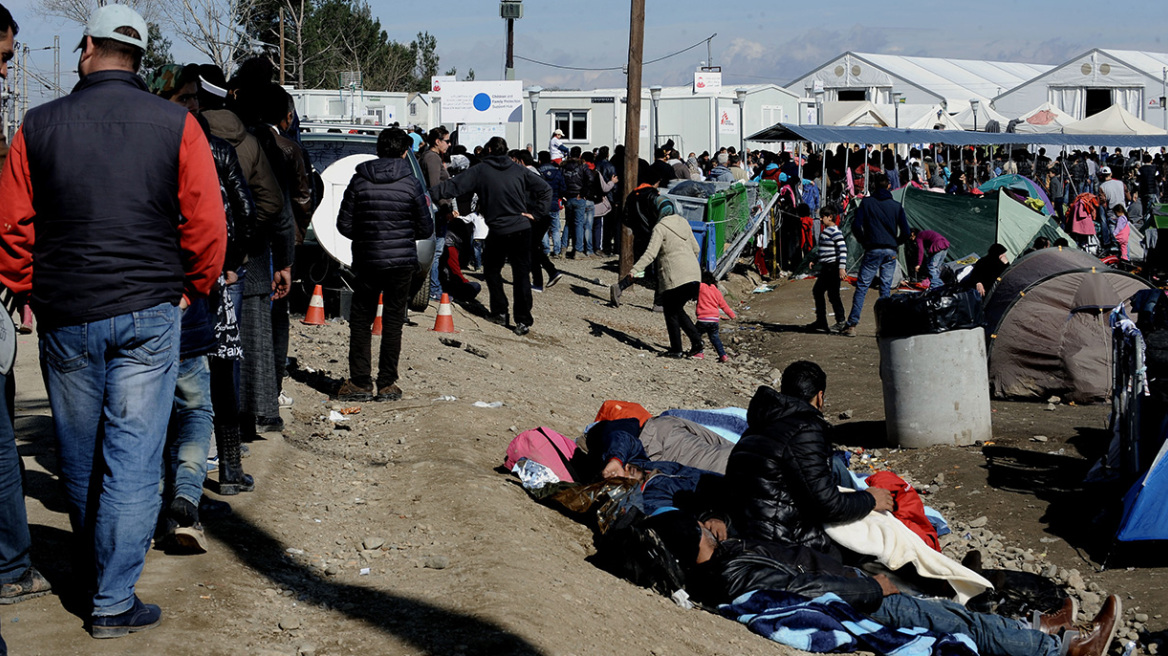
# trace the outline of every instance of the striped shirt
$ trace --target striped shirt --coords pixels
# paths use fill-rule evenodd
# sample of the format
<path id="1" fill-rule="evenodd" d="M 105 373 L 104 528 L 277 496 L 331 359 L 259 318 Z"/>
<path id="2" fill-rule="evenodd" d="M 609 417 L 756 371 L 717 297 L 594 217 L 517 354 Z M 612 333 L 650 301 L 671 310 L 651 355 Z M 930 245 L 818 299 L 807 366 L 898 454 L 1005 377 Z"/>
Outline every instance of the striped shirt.
<path id="1" fill-rule="evenodd" d="M 821 265 L 837 263 L 839 267 L 845 267 L 847 263 L 847 253 L 846 242 L 842 232 L 837 226 L 822 228 L 819 238 L 818 247 L 818 258 Z"/>

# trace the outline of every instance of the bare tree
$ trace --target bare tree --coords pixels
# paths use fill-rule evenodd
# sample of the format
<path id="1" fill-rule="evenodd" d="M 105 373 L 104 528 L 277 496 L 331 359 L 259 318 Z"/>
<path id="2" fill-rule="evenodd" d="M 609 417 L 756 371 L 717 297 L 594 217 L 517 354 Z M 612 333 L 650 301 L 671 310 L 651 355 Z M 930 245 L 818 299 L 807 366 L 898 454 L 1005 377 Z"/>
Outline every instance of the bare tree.
<path id="1" fill-rule="evenodd" d="M 343 30 L 330 26 L 316 30 L 317 34 L 315 40 L 308 32 L 308 21 L 312 18 L 313 6 L 309 0 L 283 0 L 286 23 L 290 29 L 286 38 L 292 47 L 286 49 L 292 69 L 292 77 L 296 78 L 297 89 L 306 89 L 306 67 L 319 60 L 329 58 L 343 37 Z"/>
<path id="2" fill-rule="evenodd" d="M 96 8 L 110 3 L 109 0 L 38 0 L 36 7 L 39 12 L 51 16 L 60 17 L 81 25 L 85 25 Z M 120 4 L 128 5 L 140 14 L 148 23 L 157 21 L 160 10 L 159 0 L 121 0 Z"/>
<path id="3" fill-rule="evenodd" d="M 243 28 L 256 9 L 256 0 L 167 0 L 168 5 L 164 13 L 166 22 L 177 35 L 194 48 L 205 55 L 228 75 L 241 55 L 252 51 L 252 43 Z M 81 1 L 77 0 L 44 0 L 49 1 Z"/>

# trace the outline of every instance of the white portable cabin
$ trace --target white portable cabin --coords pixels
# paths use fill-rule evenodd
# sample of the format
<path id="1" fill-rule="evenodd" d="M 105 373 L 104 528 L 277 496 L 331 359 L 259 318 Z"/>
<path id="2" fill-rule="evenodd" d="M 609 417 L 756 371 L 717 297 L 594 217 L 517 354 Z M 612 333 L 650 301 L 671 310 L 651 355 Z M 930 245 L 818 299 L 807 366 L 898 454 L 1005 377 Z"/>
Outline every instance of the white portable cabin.
<path id="1" fill-rule="evenodd" d="M 1168 65 L 1168 53 L 1158 53 L 1105 49 L 1092 49 L 1032 79 L 997 96 L 994 100 L 997 111 L 1014 118 L 1046 101 L 1076 120 L 1081 120 L 1116 105 L 1143 120 L 1163 128 L 1168 126 L 1168 115 L 1160 104 L 1160 97 L 1165 95 L 1164 70 Z"/>

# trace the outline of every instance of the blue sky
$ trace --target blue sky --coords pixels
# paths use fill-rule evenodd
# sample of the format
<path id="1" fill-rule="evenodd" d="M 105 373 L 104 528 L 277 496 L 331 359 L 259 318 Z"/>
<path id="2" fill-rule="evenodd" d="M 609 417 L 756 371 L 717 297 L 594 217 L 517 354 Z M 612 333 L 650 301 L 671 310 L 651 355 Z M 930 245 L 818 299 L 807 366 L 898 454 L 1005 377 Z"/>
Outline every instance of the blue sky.
<path id="1" fill-rule="evenodd" d="M 1168 11 L 1162 0 L 1131 0 L 1121 5 L 1080 0 L 1008 2 L 989 0 L 978 3 L 914 3 L 912 9 L 888 9 L 902 3 L 845 0 L 828 3 L 719 2 L 710 0 L 647 0 L 644 58 L 648 60 L 679 50 L 716 33 L 711 45 L 714 64 L 723 66 L 724 85 L 770 82 L 784 84 L 845 50 L 1057 64 L 1093 47 L 1168 52 L 1165 33 Z M 555 64 L 599 68 L 624 65 L 627 55 L 628 3 L 615 0 L 525 0 L 525 17 L 516 23 L 516 54 Z M 444 0 L 427 5 L 387 0 L 371 0 L 371 7 L 392 39 L 407 42 L 423 29 L 436 36 L 442 70 L 455 66 L 461 75 L 473 67 L 479 80 L 503 77 L 504 26 L 496 0 Z M 76 59 L 71 50 L 80 36 L 81 27 L 38 14 L 35 0 L 11 0 L 5 3 L 22 27 L 18 39 L 34 48 L 52 46 L 53 34 L 61 34 L 64 87 L 72 86 Z M 588 88 L 625 85 L 621 71 L 569 71 L 516 61 L 517 78 L 548 88 Z M 693 71 L 708 58 L 704 44 L 681 55 L 644 67 L 643 84 L 689 84 Z M 52 78 L 52 51 L 36 51 L 31 69 Z M 176 40 L 174 51 L 180 61 L 200 59 L 194 50 Z"/>

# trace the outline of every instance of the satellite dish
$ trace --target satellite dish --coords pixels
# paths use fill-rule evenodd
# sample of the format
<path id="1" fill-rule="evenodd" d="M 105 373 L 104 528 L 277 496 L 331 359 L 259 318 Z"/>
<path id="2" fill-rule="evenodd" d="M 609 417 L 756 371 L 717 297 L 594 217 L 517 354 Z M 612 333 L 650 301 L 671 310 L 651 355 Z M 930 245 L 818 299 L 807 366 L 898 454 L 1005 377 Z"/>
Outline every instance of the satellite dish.
<path id="1" fill-rule="evenodd" d="M 337 219 L 345 191 L 354 175 L 358 165 L 378 158 L 371 154 L 354 154 L 338 160 L 327 168 L 321 176 L 323 184 L 323 191 L 321 201 L 314 213 L 311 224 L 318 243 L 327 254 L 345 266 L 351 266 L 352 262 L 351 240 L 340 234 L 336 227 Z"/>
<path id="2" fill-rule="evenodd" d="M 17 344 L 17 331 L 12 316 L 17 306 L 16 297 L 8 288 L 0 287 L 0 305 L 3 309 L 3 313 L 0 313 L 0 375 L 8 375 L 11 371 L 15 361 Z"/>

